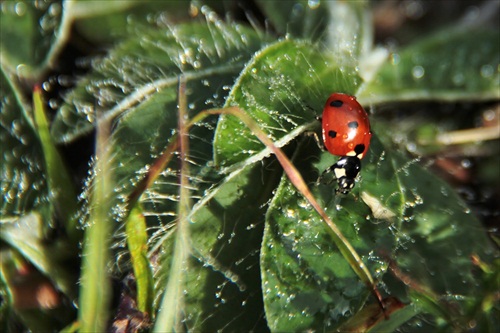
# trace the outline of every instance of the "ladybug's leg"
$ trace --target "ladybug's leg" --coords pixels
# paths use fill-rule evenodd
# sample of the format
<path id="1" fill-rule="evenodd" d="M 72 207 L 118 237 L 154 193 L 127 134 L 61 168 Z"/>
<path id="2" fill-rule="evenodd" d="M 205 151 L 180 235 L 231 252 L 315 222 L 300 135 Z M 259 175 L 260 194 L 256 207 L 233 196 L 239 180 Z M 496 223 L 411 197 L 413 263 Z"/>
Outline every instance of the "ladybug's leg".
<path id="1" fill-rule="evenodd" d="M 320 150 L 325 150 L 326 152 L 326 148 L 323 143 L 320 139 L 317 133 L 313 131 L 306 131 L 308 132 L 304 132 L 304 134 L 313 138 L 317 145 Z"/>
<path id="2" fill-rule="evenodd" d="M 312 136 L 316 143 L 320 149 L 321 150 L 327 150 L 322 141 L 319 137 L 316 131 L 308 131 L 303 133 L 308 136 Z M 320 124 L 322 121 L 322 117 L 320 116 L 315 115 L 314 119 L 315 118 Z M 306 107 L 315 114 L 316 114 L 316 110 L 306 104 Z"/>
<path id="3" fill-rule="evenodd" d="M 316 115 L 317 114 L 317 110 L 312 107 L 308 104 L 307 103 L 307 102 L 303 100 L 304 101 L 302 101 L 305 106 L 309 112 L 310 111 L 313 115 Z M 319 118 L 321 122 L 321 117 L 316 116 L 316 120 L 317 119 Z"/>
<path id="4" fill-rule="evenodd" d="M 324 182 L 324 184 L 329 185 L 335 180 L 339 181 L 338 172 L 337 173 L 334 171 L 340 168 L 339 163 L 340 160 L 326 169 L 320 174 L 317 180 L 316 185 L 318 185 L 325 176 L 325 175 L 333 173 L 334 175 L 334 177 L 330 178 L 328 181 Z"/>
<path id="5" fill-rule="evenodd" d="M 324 177 L 326 175 L 332 172 L 334 169 L 335 164 L 334 164 L 323 171 L 318 177 L 316 183 L 316 185 L 319 185 L 321 181 Z M 323 184 L 329 185 L 337 178 L 335 177 L 332 178 L 327 181 Z"/>

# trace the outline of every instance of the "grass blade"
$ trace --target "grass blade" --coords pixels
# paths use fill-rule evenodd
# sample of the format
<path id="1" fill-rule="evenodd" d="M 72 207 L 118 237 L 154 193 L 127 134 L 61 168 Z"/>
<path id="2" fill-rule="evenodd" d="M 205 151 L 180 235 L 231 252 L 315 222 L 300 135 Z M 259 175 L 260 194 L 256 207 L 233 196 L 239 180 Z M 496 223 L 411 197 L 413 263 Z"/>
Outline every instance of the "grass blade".
<path id="1" fill-rule="evenodd" d="M 79 305 L 80 332 L 106 332 L 111 298 L 111 286 L 108 271 L 108 265 L 110 257 L 110 239 L 112 220 L 110 212 L 113 193 L 113 184 L 110 166 L 109 145 L 107 141 L 109 137 L 109 124 L 105 121 L 99 123 L 97 137 L 96 168 L 91 200 L 89 226 L 86 230 L 83 250 L 82 277 Z"/>

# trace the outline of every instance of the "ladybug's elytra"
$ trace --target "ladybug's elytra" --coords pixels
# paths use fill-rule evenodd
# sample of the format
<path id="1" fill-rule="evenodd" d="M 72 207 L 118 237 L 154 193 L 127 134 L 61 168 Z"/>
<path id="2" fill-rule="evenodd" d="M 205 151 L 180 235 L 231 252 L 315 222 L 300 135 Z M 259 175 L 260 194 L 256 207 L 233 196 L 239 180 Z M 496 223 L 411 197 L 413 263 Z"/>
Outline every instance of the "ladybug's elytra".
<path id="1" fill-rule="evenodd" d="M 337 191 L 343 194 L 347 194 L 354 186 L 356 178 L 361 168 L 361 160 L 365 155 L 369 147 L 372 134 L 367 113 L 357 101 L 355 97 L 346 94 L 338 93 L 333 93 L 328 99 L 325 105 L 322 116 L 322 133 L 324 146 L 331 154 L 342 157 L 335 164 L 327 170 L 333 170 L 339 186 Z"/>

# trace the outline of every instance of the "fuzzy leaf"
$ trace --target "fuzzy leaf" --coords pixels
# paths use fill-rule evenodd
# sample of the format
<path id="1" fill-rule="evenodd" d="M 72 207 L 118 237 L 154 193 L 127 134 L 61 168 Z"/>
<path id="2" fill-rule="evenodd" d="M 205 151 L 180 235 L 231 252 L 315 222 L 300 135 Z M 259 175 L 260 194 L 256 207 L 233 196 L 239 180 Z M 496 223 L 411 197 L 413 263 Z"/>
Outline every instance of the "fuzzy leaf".
<path id="1" fill-rule="evenodd" d="M 197 96 L 191 99 L 190 108 L 197 110 L 210 107 L 223 93 L 224 85 L 232 82 L 232 77 L 238 72 L 250 55 L 261 43 L 255 32 L 234 24 L 226 25 L 216 18 L 213 22 L 186 24 L 164 29 L 137 28 L 133 37 L 116 48 L 105 58 L 95 60 L 93 64 L 94 71 L 79 83 L 77 87 L 65 97 L 65 103 L 59 110 L 52 129 L 53 135 L 61 141 L 70 141 L 91 131 L 94 127 L 95 113 L 101 112 L 111 119 L 133 112 L 160 92 L 164 96 L 161 103 L 169 104 L 157 105 L 157 109 L 170 110 L 169 106 L 175 106 L 177 77 L 182 72 L 187 80 L 200 82 L 196 90 L 191 91 Z M 196 97 L 204 91 L 210 91 L 214 94 L 210 100 Z"/>
<path id="2" fill-rule="evenodd" d="M 269 326 L 274 331 L 300 330 L 326 328 L 333 329 L 356 313 L 370 295 L 370 291 L 360 280 L 335 246 L 328 231 L 328 228 L 301 195 L 292 188 L 288 179 L 284 179 L 276 193 L 267 215 L 266 228 L 262 245 L 261 264 L 263 283 L 264 302 Z M 371 221 L 369 208 L 353 194 L 341 199 L 334 195 L 333 186 L 324 185 L 314 186 L 319 172 L 313 163 L 314 159 L 306 156 L 317 156 L 318 150 L 314 143 L 310 142 L 296 153 L 295 163 L 309 184 L 316 198 L 362 258 L 369 271 L 379 276 L 386 270 L 386 263 L 374 254 L 374 249 L 390 254 L 395 250 L 396 242 L 390 230 Z M 333 163 L 328 152 L 319 163 L 320 168 L 329 161 Z M 365 181 L 352 192 L 363 191 Z M 283 311 L 289 315 L 283 317 Z"/>
<path id="3" fill-rule="evenodd" d="M 341 66 L 310 43 L 285 40 L 271 45 L 256 55 L 241 74 L 226 102 L 227 106 L 238 106 L 254 118 L 262 128 L 279 147 L 283 146 L 305 130 L 320 112 L 327 97 L 334 91 L 353 94 L 361 82 L 354 67 Z M 223 167 L 224 173 L 239 166 L 258 161 L 271 153 L 240 121 L 233 117 L 222 116 L 218 124 L 214 144 L 214 159 L 217 165 Z"/>
<path id="4" fill-rule="evenodd" d="M 390 294 L 407 303 L 411 301 L 416 305 L 397 321 L 400 326 L 416 314 L 440 316 L 428 303 L 418 302 L 413 290 L 402 288 L 402 283 L 387 273 L 388 260 L 393 257 L 396 264 L 423 289 L 432 291 L 440 296 L 432 301 L 438 304 L 443 297 L 465 310 L 473 296 L 485 292 L 472 273 L 474 267 L 469 258 L 473 253 L 489 259 L 493 250 L 479 223 L 448 185 L 423 169 L 416 160 L 410 161 L 382 146 L 375 135 L 368 156 L 363 160 L 362 179 L 347 198 L 334 197 L 332 186 L 314 185 L 317 175 L 334 161 L 328 153 L 322 154 L 318 163 L 313 163 L 317 150 L 314 146 L 306 146 L 295 154 L 295 160 L 303 175 L 308 178 L 313 193 L 361 256 L 368 268 L 385 284 L 385 288 Z M 261 258 L 264 300 L 269 327 L 276 332 L 294 329 L 336 329 L 365 306 L 369 292 L 347 264 L 329 238 L 328 230 L 312 209 L 285 179 L 274 196 L 267 218 Z M 443 307 L 448 319 L 459 320 L 451 309 Z M 447 274 L 440 276 L 437 272 L 457 272 L 458 279 L 449 279 Z M 371 318 L 364 317 L 368 321 L 361 326 L 367 326 Z"/>
<path id="5" fill-rule="evenodd" d="M 128 197 L 138 183 L 146 174 L 150 166 L 164 150 L 173 134 L 177 131 L 177 92 L 178 75 L 182 73 L 187 81 L 187 95 L 190 118 L 205 108 L 222 105 L 227 90 L 244 64 L 261 45 L 261 39 L 254 31 L 232 23 L 226 24 L 211 15 L 208 23 L 196 23 L 177 26 L 159 31 L 146 29 L 111 51 L 109 57 L 96 61 L 94 70 L 67 98 L 68 103 L 61 108 L 53 128 L 55 135 L 70 141 L 93 129 L 93 105 L 98 104 L 103 107 L 104 118 L 115 118 L 115 126 L 110 142 L 112 152 L 113 175 L 116 180 L 116 197 L 112 199 L 116 220 L 121 221 L 127 214 L 125 207 Z M 156 236 L 150 240 L 152 254 L 162 248 L 161 263 L 154 266 L 157 298 L 154 311 L 158 310 L 158 299 L 163 293 L 169 277 L 173 239 L 170 229 L 176 220 L 179 201 L 178 169 L 179 158 L 176 154 L 155 183 L 144 192 L 140 200 L 150 235 Z M 217 309 L 205 310 L 204 304 L 215 295 L 218 286 L 212 285 L 209 292 L 203 289 L 213 276 L 211 267 L 220 267 L 216 276 L 223 281 L 230 270 L 226 269 L 213 258 L 213 242 L 221 242 L 217 237 L 226 223 L 222 216 L 198 225 L 202 230 L 193 230 L 189 232 L 196 251 L 193 258 L 194 272 L 188 276 L 189 295 L 185 296 L 187 310 L 182 312 L 194 314 L 187 321 L 190 327 L 216 327 L 214 313 Z M 193 203 L 206 197 L 209 192 L 221 179 L 210 165 L 212 154 L 211 142 L 216 120 L 212 118 L 195 125 L 190 132 L 190 149 L 188 161 L 191 172 L 190 183 Z M 242 260 L 248 253 L 237 252 L 230 260 Z M 244 294 L 235 296 L 241 303 L 250 295 Z M 239 294 L 241 290 L 237 287 L 230 292 Z M 251 246 L 258 248 L 259 242 L 252 242 Z M 207 232 L 209 226 L 214 227 L 213 232 Z M 254 286 L 252 295 L 258 295 Z M 253 270 L 254 276 L 258 269 L 257 265 Z M 205 316 L 209 319 L 197 321 Z"/>
<path id="6" fill-rule="evenodd" d="M 220 106 L 223 102 L 225 85 L 231 85 L 238 70 L 260 44 L 260 40 L 255 33 L 236 25 L 224 25 L 218 21 L 217 25 L 202 23 L 182 26 L 166 31 L 148 31 L 140 36 L 129 41 L 111 53 L 109 58 L 103 59 L 101 64 L 87 81 L 94 85 L 106 85 L 109 80 L 99 81 L 104 69 L 118 81 L 126 79 L 121 84 L 130 85 L 127 95 L 116 94 L 111 96 L 118 98 L 118 103 L 135 98 L 137 90 L 148 90 L 148 99 L 134 101 L 134 107 L 124 110 L 114 108 L 105 112 L 105 117 L 113 117 L 120 113 L 115 130 L 112 135 L 112 147 L 115 166 L 114 173 L 117 184 L 117 206 L 115 210 L 120 220 L 124 215 L 124 209 L 119 205 L 125 205 L 127 198 L 152 164 L 167 146 L 170 139 L 177 130 L 177 76 L 182 70 L 187 80 L 187 95 L 190 117 L 202 110 L 211 106 Z M 157 183 L 147 190 L 142 199 L 147 220 L 149 225 L 167 225 L 175 219 L 178 201 L 178 158 L 176 155 L 163 172 Z M 196 125 L 190 133 L 191 141 L 190 161 L 192 165 L 192 186 L 197 189 L 193 194 L 195 198 L 201 198 L 204 191 L 221 178 L 207 165 L 212 157 L 211 139 L 216 120 L 212 118 Z M 56 119 L 56 125 L 68 131 L 68 136 L 81 135 L 94 125 L 81 113 L 82 109 L 74 109 L 73 117 L 77 123 L 81 125 L 83 131 L 75 131 Z M 117 58 L 124 62 L 117 66 L 113 62 L 118 55 L 132 48 L 137 56 L 136 60 Z M 86 95 L 78 87 L 72 97 L 98 98 L 105 88 L 93 90 L 97 96 Z M 130 70 L 130 77 L 120 77 L 122 71 Z M 61 109 L 62 113 L 72 107 L 69 103 Z M 111 107 L 114 103 L 110 99 L 109 104 L 103 103 Z M 136 67 L 143 65 L 143 69 L 139 71 Z M 199 40 L 204 41 L 200 46 Z"/>
<path id="7" fill-rule="evenodd" d="M 213 331 L 223 328 L 229 330 L 266 330 L 266 324 L 262 316 L 262 304 L 259 263 L 259 251 L 264 223 L 263 219 L 265 203 L 271 194 L 269 191 L 276 185 L 275 169 L 270 166 L 263 171 L 257 166 L 252 166 L 234 174 L 209 193 L 205 199 L 193 208 L 189 226 L 191 238 L 192 257 L 184 271 L 186 282 L 184 299 L 186 316 L 185 323 L 192 331 Z M 164 252 L 161 259 L 164 264 L 158 272 L 157 292 L 161 291 L 166 282 L 173 245 L 173 233 L 164 239 Z"/>

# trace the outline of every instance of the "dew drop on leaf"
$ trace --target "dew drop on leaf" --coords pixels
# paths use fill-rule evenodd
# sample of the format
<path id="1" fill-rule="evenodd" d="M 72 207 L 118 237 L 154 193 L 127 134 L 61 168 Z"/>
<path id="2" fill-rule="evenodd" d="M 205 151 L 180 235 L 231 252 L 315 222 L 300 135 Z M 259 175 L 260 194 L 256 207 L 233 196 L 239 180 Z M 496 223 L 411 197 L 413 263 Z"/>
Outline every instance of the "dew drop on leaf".
<path id="1" fill-rule="evenodd" d="M 492 65 L 488 64 L 487 65 L 483 65 L 480 70 L 480 73 L 483 78 L 488 78 L 492 77 L 494 73 L 494 69 Z"/>
<path id="2" fill-rule="evenodd" d="M 457 86 L 462 86 L 465 82 L 465 77 L 463 73 L 456 73 L 452 78 L 452 82 Z"/>
<path id="3" fill-rule="evenodd" d="M 391 56 L 391 61 L 392 65 L 398 65 L 400 62 L 401 58 L 399 54 L 395 53 L 394 52 Z"/>
<path id="4" fill-rule="evenodd" d="M 20 16 L 20 17 L 25 15 L 27 9 L 26 4 L 22 2 L 19 2 L 14 5 L 14 10 L 16 14 L 16 15 Z"/>
<path id="5" fill-rule="evenodd" d="M 423 67 L 418 65 L 412 68 L 412 74 L 415 79 L 421 79 L 425 75 L 425 71 Z"/>

